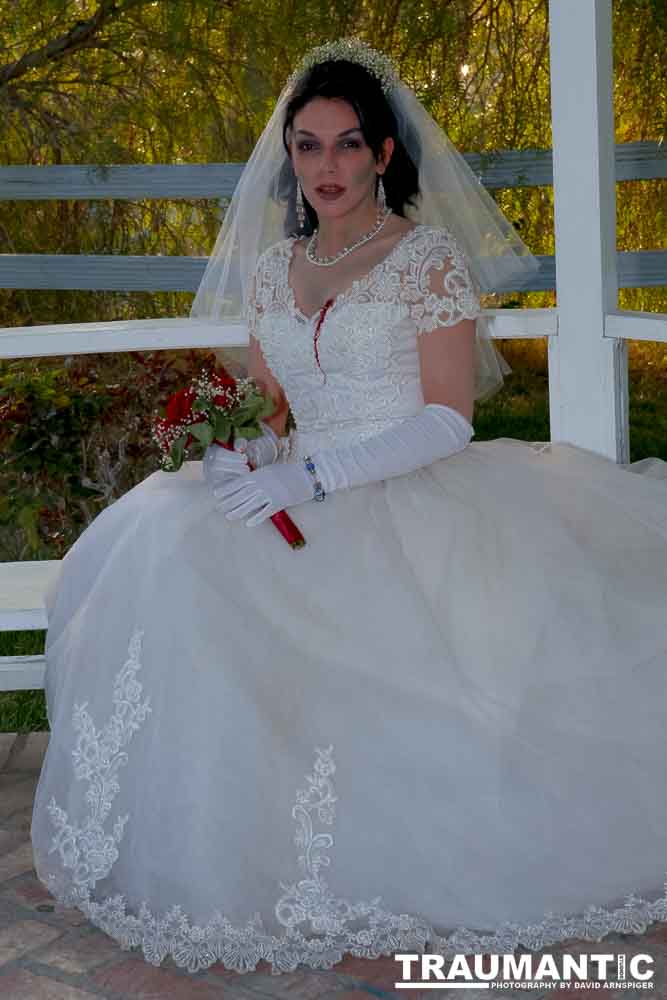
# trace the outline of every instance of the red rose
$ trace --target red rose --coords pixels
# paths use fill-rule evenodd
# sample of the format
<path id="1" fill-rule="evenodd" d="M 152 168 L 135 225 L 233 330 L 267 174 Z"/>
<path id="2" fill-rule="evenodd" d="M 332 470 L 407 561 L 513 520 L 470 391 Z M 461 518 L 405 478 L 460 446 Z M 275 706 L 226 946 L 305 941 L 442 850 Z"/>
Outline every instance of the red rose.
<path id="1" fill-rule="evenodd" d="M 230 374 L 224 366 L 220 366 L 214 370 L 211 375 L 211 381 L 217 384 L 228 386 L 236 386 L 236 380 Z"/>
<path id="2" fill-rule="evenodd" d="M 195 397 L 194 393 L 189 387 L 178 391 L 172 395 L 166 407 L 166 417 L 171 423 L 190 422 L 192 417 L 192 407 Z"/>
<path id="3" fill-rule="evenodd" d="M 224 409 L 230 406 L 233 401 L 231 393 L 227 392 L 223 392 L 214 396 L 212 401 L 215 405 L 220 407 Z"/>
<path id="4" fill-rule="evenodd" d="M 215 405 L 224 409 L 230 408 L 235 401 L 235 397 L 237 390 L 237 382 L 227 371 L 224 367 L 220 367 L 211 373 L 210 378 L 211 383 L 215 388 L 221 390 L 213 397 L 212 401 Z"/>

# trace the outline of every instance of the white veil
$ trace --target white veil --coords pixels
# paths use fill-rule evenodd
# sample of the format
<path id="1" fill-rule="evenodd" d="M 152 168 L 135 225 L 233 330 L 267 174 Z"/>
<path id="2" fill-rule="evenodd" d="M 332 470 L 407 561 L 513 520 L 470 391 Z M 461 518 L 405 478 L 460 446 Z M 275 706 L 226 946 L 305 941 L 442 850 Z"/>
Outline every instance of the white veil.
<path id="1" fill-rule="evenodd" d="M 396 77 L 387 98 L 398 124 L 398 136 L 418 170 L 419 196 L 417 208 L 406 207 L 406 216 L 415 222 L 444 228 L 453 234 L 466 256 L 474 282 L 482 293 L 521 289 L 540 266 L 465 161 L 410 88 Z M 283 144 L 283 127 L 287 105 L 293 93 L 295 76 L 285 86 L 270 118 L 238 182 L 192 306 L 191 317 L 217 322 L 244 321 L 251 283 L 260 253 L 294 231 L 295 175 Z M 501 387 L 504 375 L 511 370 L 490 339 L 485 319 L 479 318 L 476 324 L 475 399 L 485 399 Z M 242 363 L 246 349 L 223 351 Z M 352 39 L 355 46 L 364 45 Z"/>

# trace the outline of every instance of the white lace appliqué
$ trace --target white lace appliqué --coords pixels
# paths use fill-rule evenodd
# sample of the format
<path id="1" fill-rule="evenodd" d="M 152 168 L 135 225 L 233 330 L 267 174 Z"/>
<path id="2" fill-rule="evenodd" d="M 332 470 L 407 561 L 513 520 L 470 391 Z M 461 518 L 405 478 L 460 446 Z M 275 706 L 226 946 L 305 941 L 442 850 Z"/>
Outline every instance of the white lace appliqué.
<path id="1" fill-rule="evenodd" d="M 72 872 L 71 881 L 76 893 L 91 890 L 97 881 L 107 876 L 118 857 L 118 848 L 129 816 L 118 816 L 110 833 L 105 833 L 104 826 L 114 799 L 120 788 L 117 777 L 118 769 L 127 763 L 128 757 L 122 750 L 151 710 L 148 699 L 140 703 L 142 687 L 135 677 L 140 665 L 139 658 L 142 632 L 137 630 L 131 638 L 128 659 L 115 679 L 113 694 L 114 712 L 102 731 L 97 731 L 87 710 L 87 703 L 74 705 L 73 728 L 79 735 L 73 752 L 75 777 L 89 782 L 86 800 L 91 809 L 81 828 L 69 823 L 67 813 L 58 807 L 52 796 L 47 810 L 57 830 L 48 853 L 58 851 L 64 868 Z"/>
<path id="2" fill-rule="evenodd" d="M 381 898 L 352 903 L 335 895 L 319 872 L 332 864 L 328 852 L 334 845 L 334 835 L 315 826 L 333 827 L 335 819 L 335 803 L 333 747 L 317 748 L 313 773 L 306 776 L 307 788 L 298 790 L 292 814 L 297 824 L 298 865 L 304 877 L 296 882 L 284 884 L 274 912 L 286 933 L 274 936 L 266 931 L 257 913 L 243 926 L 235 926 L 218 910 L 206 926 L 193 925 L 178 904 L 162 914 L 153 914 L 145 900 L 136 915 L 128 912 L 121 893 L 98 901 L 91 898 L 96 882 L 106 877 L 117 859 L 128 815 L 116 817 L 109 833 L 104 829 L 120 787 L 116 775 L 129 758 L 123 750 L 151 711 L 148 699 L 141 701 L 142 686 L 135 676 L 139 670 L 142 630 L 136 629 L 129 643 L 129 657 L 114 681 L 114 711 L 103 730 L 97 731 L 83 703 L 74 707 L 73 724 L 79 735 L 73 753 L 75 778 L 89 782 L 86 801 L 91 809 L 78 827 L 52 797 L 47 809 L 56 829 L 49 852 L 60 854 L 61 874 L 47 876 L 47 886 L 63 905 L 78 907 L 90 921 L 116 940 L 123 949 L 141 948 L 146 961 L 158 966 L 169 955 L 176 964 L 194 973 L 220 961 L 229 969 L 241 973 L 254 970 L 262 958 L 269 963 L 273 974 L 292 971 L 300 965 L 330 970 L 347 953 L 368 959 L 400 952 L 431 952 L 445 956 L 478 953 L 510 953 L 520 946 L 535 952 L 569 938 L 599 941 L 609 933 L 642 934 L 654 921 L 667 921 L 667 884 L 663 896 L 652 903 L 632 893 L 616 911 L 592 906 L 578 916 L 564 916 L 548 913 L 540 923 L 523 926 L 505 922 L 493 933 L 485 934 L 461 928 L 443 937 L 419 916 L 390 913 L 381 907 Z"/>

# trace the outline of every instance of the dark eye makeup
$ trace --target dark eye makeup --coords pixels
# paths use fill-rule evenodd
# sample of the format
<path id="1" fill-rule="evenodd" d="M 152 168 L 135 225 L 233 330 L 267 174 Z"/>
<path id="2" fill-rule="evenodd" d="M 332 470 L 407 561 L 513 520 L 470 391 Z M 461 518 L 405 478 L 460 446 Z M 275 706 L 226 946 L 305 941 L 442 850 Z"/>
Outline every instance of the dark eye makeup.
<path id="1" fill-rule="evenodd" d="M 307 152 L 319 147 L 319 142 L 304 139 L 297 142 L 297 149 L 302 152 Z M 341 140 L 340 146 L 356 149 L 361 148 L 362 142 L 357 139 L 348 138 Z"/>

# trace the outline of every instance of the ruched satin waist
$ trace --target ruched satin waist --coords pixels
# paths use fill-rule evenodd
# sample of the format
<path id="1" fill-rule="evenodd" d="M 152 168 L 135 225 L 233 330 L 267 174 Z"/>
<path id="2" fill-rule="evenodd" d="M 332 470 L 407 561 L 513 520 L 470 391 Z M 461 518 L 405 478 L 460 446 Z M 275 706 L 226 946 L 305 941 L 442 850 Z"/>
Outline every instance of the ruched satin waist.
<path id="1" fill-rule="evenodd" d="M 292 429 L 289 438 L 289 449 L 285 448 L 283 461 L 297 461 L 317 450 L 355 444 L 373 436 L 390 427 L 398 425 L 407 419 L 406 414 L 395 417 L 386 417 L 375 419 L 353 420 L 330 423 L 326 428 Z"/>

